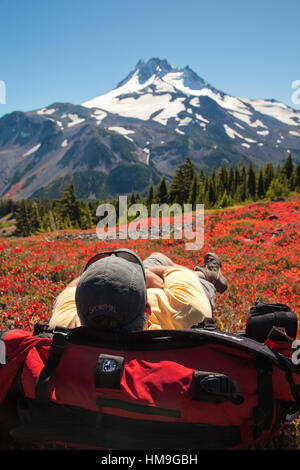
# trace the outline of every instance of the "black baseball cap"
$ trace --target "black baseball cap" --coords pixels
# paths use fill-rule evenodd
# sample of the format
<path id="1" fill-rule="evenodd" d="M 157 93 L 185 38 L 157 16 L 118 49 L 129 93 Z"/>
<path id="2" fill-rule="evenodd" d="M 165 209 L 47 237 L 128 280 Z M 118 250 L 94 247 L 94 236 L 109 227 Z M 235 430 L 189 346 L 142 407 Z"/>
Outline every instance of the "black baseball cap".
<path id="1" fill-rule="evenodd" d="M 143 328 L 146 318 L 146 306 L 147 298 L 146 281 L 144 268 L 141 260 L 136 253 L 127 249 L 118 249 L 118 250 L 99 253 L 91 258 L 87 263 L 83 273 L 80 278 L 76 289 L 75 298 L 78 315 L 81 321 L 82 325 L 93 328 L 98 328 L 103 329 L 103 318 L 109 318 L 114 326 L 114 330 L 123 331 L 134 331 Z"/>

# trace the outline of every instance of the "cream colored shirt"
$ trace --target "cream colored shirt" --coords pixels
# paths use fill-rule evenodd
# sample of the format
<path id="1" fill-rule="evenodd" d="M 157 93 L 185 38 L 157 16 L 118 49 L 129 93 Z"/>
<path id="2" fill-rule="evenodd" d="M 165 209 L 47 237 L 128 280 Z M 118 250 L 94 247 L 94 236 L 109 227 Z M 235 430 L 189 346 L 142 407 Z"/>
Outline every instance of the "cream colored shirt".
<path id="1" fill-rule="evenodd" d="M 197 324 L 207 318 L 212 317 L 212 311 L 210 303 L 205 293 L 196 273 L 187 268 L 175 266 L 166 270 L 163 276 L 164 280 L 164 288 L 148 288 L 147 291 L 148 300 L 151 306 L 151 314 L 148 319 L 148 329 L 185 329 Z M 72 328 L 81 326 L 76 307 L 75 296 L 76 287 L 72 286 L 64 289 L 57 298 L 53 309 L 52 316 L 49 323 L 50 327 L 61 326 L 67 328 Z"/>
<path id="2" fill-rule="evenodd" d="M 189 269 L 181 267 L 170 267 L 164 274 L 164 289 L 154 288 L 149 288 L 147 291 L 148 299 L 151 306 L 151 312 L 148 329 L 185 329 L 197 324 L 207 318 L 212 317 L 212 311 L 210 303 L 207 296 L 204 291 L 197 274 Z"/>

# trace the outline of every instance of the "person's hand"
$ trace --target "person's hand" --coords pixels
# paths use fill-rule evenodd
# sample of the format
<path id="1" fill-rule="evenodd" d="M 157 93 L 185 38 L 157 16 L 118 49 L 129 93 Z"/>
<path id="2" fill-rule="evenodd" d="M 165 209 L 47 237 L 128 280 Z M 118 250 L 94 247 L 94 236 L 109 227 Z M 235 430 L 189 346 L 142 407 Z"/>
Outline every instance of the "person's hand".
<path id="1" fill-rule="evenodd" d="M 153 267 L 145 269 L 146 279 L 146 287 L 149 288 L 161 288 L 161 290 L 164 286 L 164 283 L 163 274 L 167 268 L 168 267 L 156 266 L 158 267 Z"/>
<path id="2" fill-rule="evenodd" d="M 163 283 L 164 285 L 163 279 L 158 275 L 153 272 L 149 269 L 145 269 L 146 279 L 146 287 L 149 288 L 163 288 Z"/>

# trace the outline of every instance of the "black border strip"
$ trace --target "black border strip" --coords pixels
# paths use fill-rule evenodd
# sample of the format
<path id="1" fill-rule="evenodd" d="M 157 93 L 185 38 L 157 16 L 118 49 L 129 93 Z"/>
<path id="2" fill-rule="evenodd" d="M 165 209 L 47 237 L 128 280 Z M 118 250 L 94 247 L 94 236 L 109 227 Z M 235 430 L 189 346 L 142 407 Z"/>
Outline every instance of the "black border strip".
<path id="1" fill-rule="evenodd" d="M 122 401 L 124 400 L 100 398 L 102 397 L 96 399 L 99 408 L 106 407 L 116 409 L 121 409 L 132 412 L 151 415 L 155 415 L 169 417 L 180 418 L 182 413 L 178 410 L 164 408 L 152 406 L 138 404 Z"/>

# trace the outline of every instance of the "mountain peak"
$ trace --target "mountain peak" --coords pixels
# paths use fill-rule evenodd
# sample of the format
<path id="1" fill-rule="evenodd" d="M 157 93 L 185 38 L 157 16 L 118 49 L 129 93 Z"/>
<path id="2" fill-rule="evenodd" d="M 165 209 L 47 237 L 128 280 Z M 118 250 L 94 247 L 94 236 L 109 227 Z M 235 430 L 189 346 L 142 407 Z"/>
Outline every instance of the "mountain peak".
<path id="1" fill-rule="evenodd" d="M 211 88 L 207 82 L 201 78 L 188 66 L 181 68 L 170 65 L 166 59 L 155 58 L 150 59 L 146 62 L 142 59 L 139 60 L 134 70 L 129 73 L 128 76 L 119 83 L 116 88 L 118 88 L 126 84 L 134 77 L 136 78 L 139 84 L 144 84 L 153 76 L 170 83 L 170 80 L 174 86 L 181 81 L 184 86 L 197 90 L 201 89 L 206 86 Z"/>
<path id="2" fill-rule="evenodd" d="M 139 60 L 136 66 L 133 71 L 129 73 L 127 77 L 120 82 L 117 86 L 117 88 L 125 84 L 135 75 L 136 75 L 140 84 L 146 83 L 145 82 L 154 75 L 155 75 L 161 78 L 165 75 L 173 71 L 177 71 L 177 69 L 169 64 L 167 60 L 165 59 L 162 60 L 158 58 L 151 58 L 146 62 L 142 59 Z"/>

